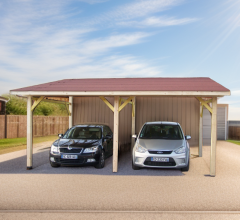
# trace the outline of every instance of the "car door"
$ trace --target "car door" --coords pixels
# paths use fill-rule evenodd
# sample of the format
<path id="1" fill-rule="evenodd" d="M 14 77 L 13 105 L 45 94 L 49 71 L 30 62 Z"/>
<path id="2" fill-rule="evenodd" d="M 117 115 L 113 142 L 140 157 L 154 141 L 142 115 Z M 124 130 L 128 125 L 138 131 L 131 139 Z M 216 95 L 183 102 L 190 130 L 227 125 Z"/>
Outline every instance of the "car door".
<path id="1" fill-rule="evenodd" d="M 108 131 L 106 126 L 103 126 L 103 139 L 102 143 L 105 150 L 105 157 L 108 157 L 110 155 L 108 143 L 108 139 L 104 138 L 107 136 Z"/>
<path id="2" fill-rule="evenodd" d="M 107 139 L 107 143 L 108 147 L 109 155 L 112 155 L 113 153 L 113 134 L 111 130 L 108 126 L 106 126 L 107 134 L 110 138 Z"/>

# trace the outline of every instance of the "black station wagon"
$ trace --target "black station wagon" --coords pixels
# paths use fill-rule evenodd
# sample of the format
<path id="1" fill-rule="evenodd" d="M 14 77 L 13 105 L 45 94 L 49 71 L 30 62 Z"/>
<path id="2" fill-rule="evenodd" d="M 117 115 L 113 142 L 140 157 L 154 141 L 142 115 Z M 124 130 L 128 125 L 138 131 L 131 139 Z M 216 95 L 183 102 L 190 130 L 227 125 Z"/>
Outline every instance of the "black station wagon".
<path id="1" fill-rule="evenodd" d="M 85 124 L 83 125 L 77 125 L 67 130 L 66 134 L 59 134 L 59 139 L 54 142 L 51 147 L 49 159 L 52 167 L 58 167 L 61 165 L 74 165 L 72 166 L 81 165 L 92 165 L 96 168 L 103 168 L 105 164 L 105 159 L 113 155 L 113 134 L 109 126 L 101 124 Z"/>

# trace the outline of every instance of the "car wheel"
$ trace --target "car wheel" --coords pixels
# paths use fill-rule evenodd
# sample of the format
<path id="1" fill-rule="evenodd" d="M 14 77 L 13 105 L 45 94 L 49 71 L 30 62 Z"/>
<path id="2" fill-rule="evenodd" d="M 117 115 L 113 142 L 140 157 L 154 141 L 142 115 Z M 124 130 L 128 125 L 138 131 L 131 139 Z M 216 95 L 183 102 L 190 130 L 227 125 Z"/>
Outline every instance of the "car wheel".
<path id="1" fill-rule="evenodd" d="M 105 165 L 105 154 L 103 150 L 102 149 L 101 155 L 98 162 L 95 166 L 95 168 L 100 169 L 104 167 Z"/>
<path id="2" fill-rule="evenodd" d="M 185 172 L 189 171 L 190 159 L 188 161 L 188 165 L 185 167 L 180 170 L 184 172 Z"/>
<path id="3" fill-rule="evenodd" d="M 52 162 L 50 160 L 50 165 L 55 168 L 60 167 L 60 165 Z"/>
<path id="4" fill-rule="evenodd" d="M 133 160 L 132 162 L 132 169 L 135 170 L 139 170 L 141 168 L 139 167 L 134 165 Z"/>

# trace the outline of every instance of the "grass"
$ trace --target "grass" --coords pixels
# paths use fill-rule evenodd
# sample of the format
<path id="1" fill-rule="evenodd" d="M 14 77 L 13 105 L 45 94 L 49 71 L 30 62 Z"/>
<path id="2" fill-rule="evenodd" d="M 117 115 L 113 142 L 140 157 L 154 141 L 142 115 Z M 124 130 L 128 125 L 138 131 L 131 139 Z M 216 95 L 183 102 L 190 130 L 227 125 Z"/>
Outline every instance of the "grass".
<path id="1" fill-rule="evenodd" d="M 7 139 L 0 139 L 0 155 L 3 154 L 12 152 L 24 149 L 26 149 L 26 138 L 11 138 Z M 58 137 L 57 135 L 53 136 L 37 137 L 35 137 L 33 139 L 33 143 L 35 144 L 43 142 L 52 141 L 53 141 L 59 138 Z"/>
<path id="2" fill-rule="evenodd" d="M 229 142 L 235 144 L 240 145 L 240 140 L 226 140 Z"/>

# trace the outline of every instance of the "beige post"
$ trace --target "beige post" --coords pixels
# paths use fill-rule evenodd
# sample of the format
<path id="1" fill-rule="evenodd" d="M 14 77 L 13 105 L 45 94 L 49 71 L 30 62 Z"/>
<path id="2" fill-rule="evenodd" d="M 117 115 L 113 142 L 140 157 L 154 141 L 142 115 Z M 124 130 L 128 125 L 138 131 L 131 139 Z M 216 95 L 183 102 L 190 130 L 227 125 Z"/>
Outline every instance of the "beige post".
<path id="1" fill-rule="evenodd" d="M 28 96 L 27 101 L 27 170 L 33 169 L 32 168 L 33 160 L 32 161 L 33 153 L 33 137 L 32 133 L 33 129 L 33 125 L 32 110 L 31 111 L 32 103 L 32 97 L 30 96 Z"/>
<path id="2" fill-rule="evenodd" d="M 212 100 L 212 113 L 211 130 L 211 147 L 210 164 L 210 176 L 213 176 L 213 178 L 216 174 L 216 154 L 217 136 L 217 97 L 214 97 Z"/>
<path id="3" fill-rule="evenodd" d="M 135 127 L 137 126 L 135 126 L 136 120 L 136 116 L 135 118 L 136 110 L 136 97 L 133 97 L 132 102 L 132 135 L 135 135 L 136 133 Z M 135 143 L 135 138 L 131 138 L 131 152 L 133 148 Z"/>
<path id="4" fill-rule="evenodd" d="M 114 128 L 113 145 L 113 172 L 117 172 L 118 168 L 118 138 L 119 122 L 119 96 L 115 96 L 114 99 Z"/>
<path id="5" fill-rule="evenodd" d="M 198 151 L 199 157 L 202 157 L 202 147 L 203 135 L 202 131 L 203 133 L 203 117 L 202 113 L 203 115 L 202 109 L 202 105 L 200 102 L 200 113 L 199 128 L 199 147 Z"/>
<path id="6" fill-rule="evenodd" d="M 69 96 L 69 104 L 70 102 L 69 107 L 69 114 L 70 112 L 69 117 L 69 127 L 70 129 L 73 125 L 73 115 L 72 117 L 73 113 L 73 96 Z"/>

